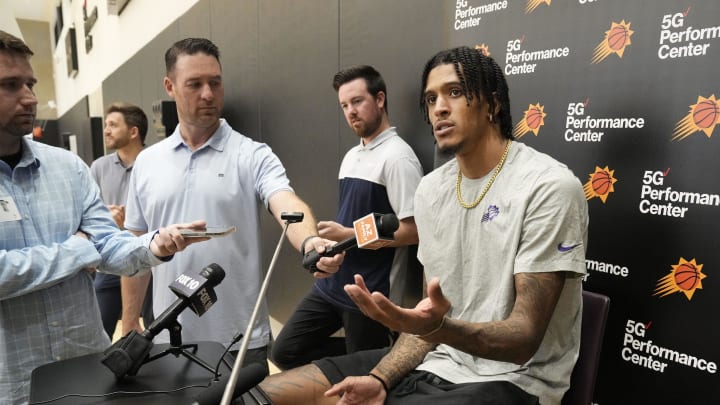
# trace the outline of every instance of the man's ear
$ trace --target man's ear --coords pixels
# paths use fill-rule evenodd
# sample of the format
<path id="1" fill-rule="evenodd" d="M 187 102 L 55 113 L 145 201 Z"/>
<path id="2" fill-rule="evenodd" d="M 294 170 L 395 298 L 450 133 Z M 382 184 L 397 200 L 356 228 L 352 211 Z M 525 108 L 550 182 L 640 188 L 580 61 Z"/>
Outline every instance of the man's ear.
<path id="1" fill-rule="evenodd" d="M 167 77 L 164 77 L 163 83 L 165 90 L 168 95 L 174 99 L 174 86 L 170 78 L 166 76 Z"/>
<path id="2" fill-rule="evenodd" d="M 498 99 L 494 91 L 492 95 L 493 97 L 493 111 L 490 111 L 490 103 L 487 103 L 488 109 L 488 117 L 487 117 L 489 122 L 495 122 L 498 115 L 502 108 Z"/>
<path id="3" fill-rule="evenodd" d="M 385 94 L 383 91 L 379 91 L 375 97 L 376 102 L 379 108 L 382 108 L 384 111 L 385 109 Z"/>
<path id="4" fill-rule="evenodd" d="M 501 110 L 501 105 L 495 92 L 492 93 L 494 104 L 494 110 L 493 115 L 496 116 L 498 115 Z"/>

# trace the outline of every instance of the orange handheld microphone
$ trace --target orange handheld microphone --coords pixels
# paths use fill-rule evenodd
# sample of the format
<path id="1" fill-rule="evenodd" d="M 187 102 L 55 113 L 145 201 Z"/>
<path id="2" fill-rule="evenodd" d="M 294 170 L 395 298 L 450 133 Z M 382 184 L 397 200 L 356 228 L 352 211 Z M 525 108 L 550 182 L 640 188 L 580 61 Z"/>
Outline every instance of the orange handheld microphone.
<path id="1" fill-rule="evenodd" d="M 396 216 L 392 213 L 384 214 L 371 213 L 354 221 L 353 224 L 355 236 L 347 239 L 327 248 L 322 254 L 314 250 L 306 253 L 303 259 L 303 266 L 311 272 L 322 271 L 317 268 L 317 263 L 321 257 L 330 257 L 356 247 L 366 249 L 378 249 L 387 245 L 393 241 L 393 234 L 399 227 L 399 222 Z"/>

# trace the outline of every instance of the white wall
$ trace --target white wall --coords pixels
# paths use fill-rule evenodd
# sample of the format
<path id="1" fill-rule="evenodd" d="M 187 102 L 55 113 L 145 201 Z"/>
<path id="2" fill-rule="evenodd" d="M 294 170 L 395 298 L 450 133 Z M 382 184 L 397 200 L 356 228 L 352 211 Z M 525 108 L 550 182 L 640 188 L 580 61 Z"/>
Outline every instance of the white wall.
<path id="1" fill-rule="evenodd" d="M 89 32 L 93 38 L 93 46 L 88 54 L 85 50 L 83 10 L 83 1 L 60 0 L 63 6 L 64 24 L 60 39 L 54 53 L 54 78 L 57 102 L 58 116 L 62 115 L 84 97 L 97 92 L 101 87 L 103 80 L 200 0 L 131 0 L 119 16 L 108 15 L 107 0 L 86 0 L 88 16 L 96 6 L 98 11 L 98 20 Z M 78 74 L 73 78 L 69 77 L 67 71 L 65 40 L 68 30 L 72 26 L 76 27 L 78 56 Z"/>
<path id="2" fill-rule="evenodd" d="M 0 0 L 0 30 L 4 31 L 17 37 L 22 39 L 23 37 L 16 20 L 15 14 L 11 9 L 9 5 L 7 0 Z"/>

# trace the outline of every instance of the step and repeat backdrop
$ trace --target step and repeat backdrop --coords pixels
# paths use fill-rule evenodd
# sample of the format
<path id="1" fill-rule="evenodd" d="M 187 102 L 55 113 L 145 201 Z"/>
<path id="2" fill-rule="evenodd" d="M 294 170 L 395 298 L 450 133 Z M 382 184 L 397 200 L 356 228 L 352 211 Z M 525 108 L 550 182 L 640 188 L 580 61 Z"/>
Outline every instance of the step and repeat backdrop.
<path id="1" fill-rule="evenodd" d="M 583 183 L 590 214 L 589 240 L 585 289 L 609 295 L 611 303 L 594 403 L 601 405 L 634 404 L 720 404 L 720 324 L 716 311 L 720 309 L 720 172 L 720 60 L 720 1 L 622 0 L 448 0 L 444 23 L 449 46 L 466 45 L 482 49 L 503 67 L 509 83 L 515 136 L 520 140 L 565 162 Z"/>

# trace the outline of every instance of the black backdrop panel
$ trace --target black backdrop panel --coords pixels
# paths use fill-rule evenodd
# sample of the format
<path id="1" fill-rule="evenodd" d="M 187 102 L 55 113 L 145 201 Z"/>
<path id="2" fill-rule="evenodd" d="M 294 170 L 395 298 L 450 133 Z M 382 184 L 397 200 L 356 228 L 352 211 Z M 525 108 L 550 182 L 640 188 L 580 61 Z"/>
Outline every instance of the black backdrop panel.
<path id="1" fill-rule="evenodd" d="M 336 1 L 288 2 L 280 0 L 259 1 L 259 32 L 258 41 L 260 74 L 259 79 L 259 91 L 260 130 L 262 141 L 268 143 L 283 162 L 295 191 L 311 206 L 318 219 L 334 219 L 337 194 L 338 137 L 333 92 L 328 80 L 337 70 L 338 7 Z M 278 264 L 283 270 L 275 273 L 268 295 L 271 302 L 285 301 L 290 303 L 273 310 L 275 316 L 286 319 L 294 309 L 294 305 L 306 294 L 311 283 L 307 273 L 299 265 L 299 254 L 288 243 Z M 266 257 L 271 257 L 280 234 L 278 226 L 271 218 L 264 222 L 264 234 L 271 238 L 264 246 Z"/>
<path id="2" fill-rule="evenodd" d="M 256 140 L 261 140 L 262 134 L 260 127 L 260 108 L 259 104 L 260 96 L 258 38 L 258 6 L 257 1 L 212 1 L 210 11 L 210 22 L 211 38 L 221 51 L 221 59 L 223 67 L 223 79 L 225 83 L 225 103 L 224 116 L 236 130 Z"/>

